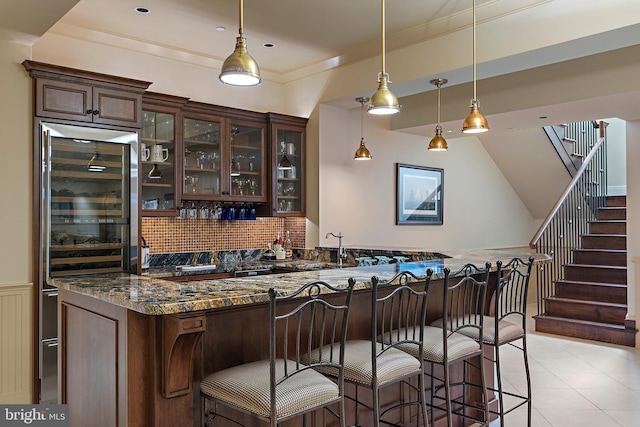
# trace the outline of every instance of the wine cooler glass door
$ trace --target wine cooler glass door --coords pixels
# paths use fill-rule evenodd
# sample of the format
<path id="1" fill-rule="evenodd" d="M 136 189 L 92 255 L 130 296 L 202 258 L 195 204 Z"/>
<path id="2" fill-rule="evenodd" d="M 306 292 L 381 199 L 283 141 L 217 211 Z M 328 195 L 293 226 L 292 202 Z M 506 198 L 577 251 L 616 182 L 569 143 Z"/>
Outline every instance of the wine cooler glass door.
<path id="1" fill-rule="evenodd" d="M 43 146 L 44 160 L 43 164 L 44 198 L 43 208 L 45 224 L 43 224 L 45 248 L 43 248 L 47 278 L 83 274 L 121 272 L 129 272 L 135 262 L 137 235 L 135 228 L 136 210 L 131 208 L 131 200 L 136 200 L 133 181 L 132 166 L 138 163 L 134 160 L 137 137 L 136 133 L 49 124 L 43 125 L 45 140 Z"/>

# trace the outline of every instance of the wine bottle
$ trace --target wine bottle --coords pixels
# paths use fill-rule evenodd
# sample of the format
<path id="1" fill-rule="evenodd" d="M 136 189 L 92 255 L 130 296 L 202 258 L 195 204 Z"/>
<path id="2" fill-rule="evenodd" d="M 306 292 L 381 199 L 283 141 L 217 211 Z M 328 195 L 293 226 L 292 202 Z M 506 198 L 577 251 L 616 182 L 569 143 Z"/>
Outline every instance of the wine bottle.
<path id="1" fill-rule="evenodd" d="M 285 256 L 287 259 L 291 259 L 293 254 L 292 249 L 293 246 L 290 237 L 290 233 L 287 229 L 286 234 L 286 236 L 283 243 L 285 251 Z"/>

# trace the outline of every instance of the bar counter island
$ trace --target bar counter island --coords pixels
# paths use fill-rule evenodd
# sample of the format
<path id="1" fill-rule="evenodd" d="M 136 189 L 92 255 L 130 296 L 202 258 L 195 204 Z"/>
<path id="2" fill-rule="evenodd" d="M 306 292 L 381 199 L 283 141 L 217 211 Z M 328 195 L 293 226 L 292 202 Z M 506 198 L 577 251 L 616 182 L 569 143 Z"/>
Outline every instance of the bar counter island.
<path id="1" fill-rule="evenodd" d="M 548 256 L 515 250 L 478 250 L 448 252 L 444 258 L 366 266 L 336 268 L 324 263 L 321 268 L 308 269 L 303 261 L 298 261 L 298 272 L 244 277 L 179 281 L 121 273 L 50 278 L 50 284 L 58 288 L 58 335 L 60 339 L 58 361 L 60 403 L 68 404 L 70 425 L 74 427 L 96 426 L 143 427 L 202 426 L 203 413 L 199 389 L 200 380 L 213 372 L 244 363 L 268 358 L 269 340 L 269 289 L 274 288 L 281 294 L 292 293 L 305 283 L 320 280 L 337 287 L 345 287 L 350 277 L 356 280 L 349 319 L 348 339 L 370 339 L 371 277 L 388 280 L 401 271 L 409 271 L 417 276 L 424 276 L 428 268 L 434 270 L 428 299 L 427 322 L 437 319 L 442 312 L 442 281 L 445 267 L 454 272 L 469 262 L 481 267 L 488 261 L 494 268 L 498 259 L 505 263 L 516 257 L 526 260 L 533 255 L 537 264 L 551 262 Z M 381 398 L 382 406 L 399 400 L 402 390 L 391 387 Z M 347 425 L 353 424 L 354 404 L 346 400 Z M 485 363 L 485 376 L 490 385 L 493 380 L 492 363 Z M 245 426 L 262 426 L 261 422 L 248 417 L 239 419 Z M 373 425 L 372 418 L 361 410 L 360 419 L 365 427 Z M 321 414 L 315 414 L 310 425 L 324 425 Z M 294 419 L 282 424 L 287 427 L 303 425 L 301 419 Z M 412 414 L 410 420 L 398 420 L 404 425 L 417 425 Z M 221 419 L 216 419 L 214 426 L 232 425 Z M 335 420 L 327 417 L 327 425 L 338 425 Z M 531 280 L 531 292 L 535 291 L 535 279 Z M 447 424 L 441 416 L 436 425 Z"/>

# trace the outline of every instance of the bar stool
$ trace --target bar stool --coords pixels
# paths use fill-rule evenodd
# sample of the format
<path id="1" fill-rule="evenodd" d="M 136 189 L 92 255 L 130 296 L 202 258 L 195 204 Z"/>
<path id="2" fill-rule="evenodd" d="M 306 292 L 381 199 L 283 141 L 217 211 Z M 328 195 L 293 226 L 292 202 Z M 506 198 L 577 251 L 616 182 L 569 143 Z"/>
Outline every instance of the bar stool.
<path id="1" fill-rule="evenodd" d="M 448 268 L 444 268 L 442 317 L 424 328 L 424 361 L 430 363 L 431 367 L 429 375 L 430 379 L 431 402 L 427 406 L 431 407 L 431 423 L 434 424 L 434 414 L 436 409 L 443 409 L 441 404 L 436 404 L 435 400 L 444 401 L 448 427 L 452 427 L 454 414 L 482 425 L 489 425 L 489 411 L 483 364 L 483 342 L 475 340 L 464 334 L 464 331 L 472 331 L 479 336 L 483 336 L 485 297 L 491 264 L 486 262 L 484 270 L 472 264 L 467 264 L 453 274 Z M 460 382 L 451 382 L 451 365 L 462 362 L 464 376 Z M 466 391 L 474 388 L 481 394 L 480 402 L 468 402 Z M 477 369 L 479 372 L 480 384 L 474 383 L 469 376 L 469 368 Z M 452 387 L 462 387 L 462 394 L 456 397 L 452 396 Z M 434 369 L 435 365 L 441 365 L 443 370 L 442 378 L 437 376 Z M 443 390 L 444 396 L 438 393 Z M 453 409 L 454 403 L 458 409 Z"/>
<path id="2" fill-rule="evenodd" d="M 284 296 L 280 295 L 273 288 L 269 290 L 270 309 L 269 314 L 269 359 L 244 364 L 219 371 L 208 376 L 199 384 L 206 427 L 217 417 L 239 424 L 228 416 L 218 412 L 218 404 L 269 422 L 271 427 L 275 427 L 282 421 L 322 408 L 327 408 L 334 415 L 340 418 L 340 426 L 345 427 L 345 416 L 343 396 L 344 347 L 350 303 L 353 291 L 353 282 L 343 289 L 339 289 L 320 281 L 316 281 L 304 285 L 292 294 Z M 320 353 L 321 357 L 312 363 L 302 363 L 302 353 L 327 345 L 334 350 Z M 335 305 L 321 298 L 323 292 L 340 293 L 340 302 Z M 335 382 L 321 374 L 319 370 L 331 371 L 335 377 Z M 329 408 L 332 404 L 339 406 L 337 413 Z M 213 408 L 207 409 L 208 400 L 213 401 Z M 283 304 L 290 302 L 300 301 L 299 305 Z"/>
<path id="3" fill-rule="evenodd" d="M 426 316 L 427 293 L 432 273 L 429 269 L 425 277 L 419 278 L 409 272 L 400 272 L 388 281 L 380 282 L 376 276 L 372 277 L 371 320 L 371 340 L 348 340 L 345 345 L 344 381 L 355 385 L 355 396 L 346 395 L 345 398 L 354 401 L 356 405 L 355 418 L 355 426 L 359 426 L 359 406 L 371 409 L 373 413 L 373 426 L 379 427 L 380 423 L 400 425 L 383 419 L 389 412 L 411 405 L 418 405 L 423 426 L 429 426 L 425 401 L 424 369 L 421 356 L 423 345 L 422 335 Z M 381 389 L 396 383 L 405 383 L 410 391 L 407 396 L 413 391 L 418 394 L 416 401 L 406 401 L 381 410 L 379 395 Z M 368 406 L 359 399 L 358 390 L 362 387 L 372 391 L 372 405 Z M 319 359 L 318 350 L 310 355 L 312 361 Z M 413 386 L 406 381 L 417 377 L 417 386 Z M 411 353 L 400 350 L 400 348 L 413 349 Z M 326 355 L 330 349 L 325 347 L 323 350 Z M 350 284 L 355 284 L 354 279 L 349 279 Z M 420 290 L 414 290 L 417 285 Z M 325 371 L 328 375 L 332 373 Z"/>
<path id="4" fill-rule="evenodd" d="M 531 427 L 531 415 L 532 409 L 530 376 L 526 340 L 526 310 L 529 281 L 534 258 L 530 256 L 527 262 L 517 257 L 512 259 L 504 266 L 501 261 L 497 261 L 496 289 L 492 297 L 490 314 L 484 320 L 483 343 L 495 349 L 493 358 L 488 358 L 495 366 L 497 382 L 497 388 L 488 388 L 498 394 L 498 411 L 490 411 L 500 417 L 500 426 L 505 427 L 504 415 L 527 403 L 527 425 Z M 505 345 L 509 345 L 521 351 L 523 359 L 523 366 L 526 378 L 527 390 L 526 394 L 522 394 L 515 391 L 505 391 L 502 376 L 500 348 Z M 514 398 L 515 402 L 509 408 L 505 410 L 505 395 Z M 477 340 L 479 336 L 475 331 L 462 331 Z M 522 339 L 521 347 L 516 343 Z"/>

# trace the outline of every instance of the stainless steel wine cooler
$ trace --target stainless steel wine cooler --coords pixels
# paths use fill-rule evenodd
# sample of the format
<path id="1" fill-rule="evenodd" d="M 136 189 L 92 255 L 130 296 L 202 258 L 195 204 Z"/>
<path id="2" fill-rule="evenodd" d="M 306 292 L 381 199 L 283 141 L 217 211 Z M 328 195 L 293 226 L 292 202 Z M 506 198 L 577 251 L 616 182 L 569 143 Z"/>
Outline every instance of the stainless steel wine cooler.
<path id="1" fill-rule="evenodd" d="M 39 327 L 40 349 L 40 402 L 57 403 L 57 289 L 48 284 L 49 278 L 89 274 L 127 272 L 135 272 L 137 267 L 138 218 L 136 209 L 138 184 L 137 133 L 49 123 L 41 123 L 42 192 L 41 197 L 41 242 L 42 276 L 40 298 L 40 323 Z"/>

